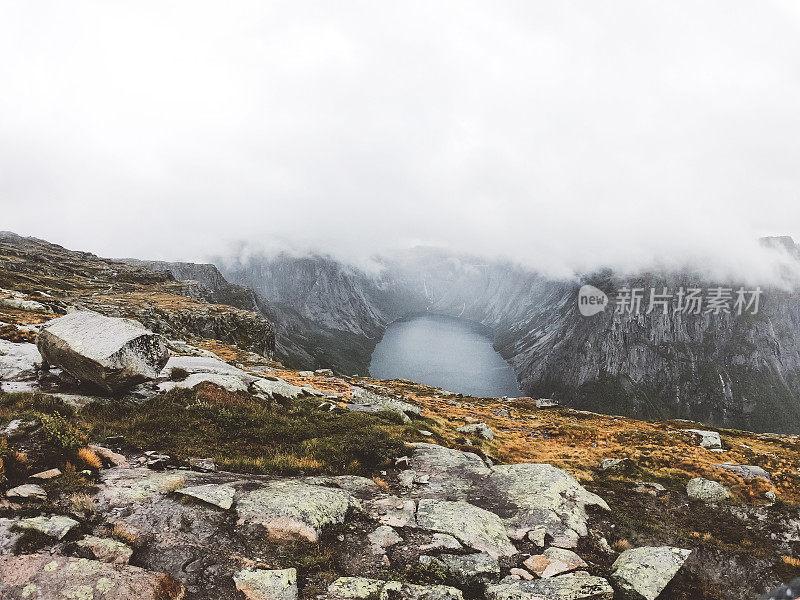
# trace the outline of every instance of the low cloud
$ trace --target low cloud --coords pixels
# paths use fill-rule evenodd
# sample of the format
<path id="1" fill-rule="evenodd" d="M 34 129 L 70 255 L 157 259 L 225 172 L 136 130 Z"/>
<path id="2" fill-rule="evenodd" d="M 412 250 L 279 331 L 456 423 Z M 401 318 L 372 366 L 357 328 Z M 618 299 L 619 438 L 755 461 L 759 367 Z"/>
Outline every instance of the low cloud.
<path id="1" fill-rule="evenodd" d="M 421 244 L 512 260 L 557 277 L 608 266 L 625 270 L 698 264 L 718 275 L 770 279 L 778 269 L 755 241 L 761 235 L 800 234 L 800 143 L 800 13 L 793 2 L 768 1 L 756 4 L 738 1 L 649 3 L 631 2 L 483 3 L 242 2 L 233 6 L 207 2 L 75 3 L 18 4 L 7 6 L 0 27 L 0 227 L 108 256 L 197 260 L 247 249 L 325 252 L 358 263 L 377 253 Z"/>

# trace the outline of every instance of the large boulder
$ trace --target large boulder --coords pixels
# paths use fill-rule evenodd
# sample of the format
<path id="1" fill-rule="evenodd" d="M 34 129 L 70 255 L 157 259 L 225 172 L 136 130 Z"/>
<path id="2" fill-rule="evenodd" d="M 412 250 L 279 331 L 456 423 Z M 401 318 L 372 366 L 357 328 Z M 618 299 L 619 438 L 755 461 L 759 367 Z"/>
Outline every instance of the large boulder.
<path id="1" fill-rule="evenodd" d="M 161 337 L 144 328 L 139 322 L 127 319 L 108 317 L 89 311 L 76 311 L 48 323 L 39 334 L 37 342 L 38 348 L 45 362 L 59 367 L 80 381 L 92 383 L 111 393 L 118 392 L 149 379 L 156 378 L 168 360 L 169 354 L 165 343 Z"/>
<path id="2" fill-rule="evenodd" d="M 612 566 L 612 578 L 625 596 L 637 600 L 655 600 L 679 570 L 692 552 L 688 550 L 665 546 L 659 547 L 641 547 L 624 551 L 617 559 Z"/>
<path id="3" fill-rule="evenodd" d="M 0 557 L 0 598 L 64 598 L 83 599 L 102 598 L 106 600 L 181 600 L 185 594 L 183 585 L 168 574 L 152 572 L 134 566 L 113 564 L 80 558 L 36 554 L 30 555 Z"/>

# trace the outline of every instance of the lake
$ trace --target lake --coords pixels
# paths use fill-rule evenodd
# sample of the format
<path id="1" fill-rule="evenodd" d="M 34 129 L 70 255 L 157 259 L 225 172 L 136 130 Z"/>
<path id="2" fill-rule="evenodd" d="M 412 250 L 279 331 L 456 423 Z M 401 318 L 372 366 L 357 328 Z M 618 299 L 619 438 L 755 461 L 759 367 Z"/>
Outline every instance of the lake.
<path id="1" fill-rule="evenodd" d="M 383 337 L 374 350 L 369 368 L 371 377 L 382 379 L 404 378 L 466 395 L 481 397 L 522 396 L 513 369 L 494 349 L 485 329 L 482 325 L 462 319 L 436 314 L 424 314 L 397 321 L 388 326 Z"/>

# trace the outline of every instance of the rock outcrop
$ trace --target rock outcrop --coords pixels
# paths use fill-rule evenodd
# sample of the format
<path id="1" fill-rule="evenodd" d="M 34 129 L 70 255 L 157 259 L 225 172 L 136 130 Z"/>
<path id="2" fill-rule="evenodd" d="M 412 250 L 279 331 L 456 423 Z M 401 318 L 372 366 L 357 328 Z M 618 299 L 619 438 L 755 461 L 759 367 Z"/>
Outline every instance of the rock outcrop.
<path id="1" fill-rule="evenodd" d="M 89 311 L 76 311 L 52 321 L 41 330 L 37 342 L 37 346 L 44 360 L 49 364 L 61 368 L 80 381 L 94 384 L 108 392 L 115 393 L 147 380 L 156 378 L 169 358 L 168 350 L 162 338 L 148 330 L 135 321 L 108 317 Z"/>
<path id="2" fill-rule="evenodd" d="M 643 547 L 626 550 L 617 559 L 612 566 L 612 578 L 623 592 L 633 599 L 638 600 L 655 600 L 683 565 L 691 553 L 689 550 L 665 546 L 660 547 Z"/>

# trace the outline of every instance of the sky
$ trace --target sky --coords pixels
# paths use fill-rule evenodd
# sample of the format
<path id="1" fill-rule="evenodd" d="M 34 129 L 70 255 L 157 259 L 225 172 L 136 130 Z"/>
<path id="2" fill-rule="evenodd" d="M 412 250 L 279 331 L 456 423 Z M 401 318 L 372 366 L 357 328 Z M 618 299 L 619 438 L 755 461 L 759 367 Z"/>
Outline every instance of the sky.
<path id="1" fill-rule="evenodd" d="M 0 228 L 112 257 L 199 260 L 242 250 L 322 252 L 355 262 L 391 249 L 427 245 L 511 260 L 556 276 L 608 266 L 630 269 L 693 262 L 757 274 L 766 267 L 755 239 L 763 235 L 800 235 L 800 3 L 774 0 L 568 1 L 266 1 L 0 2 Z"/>

